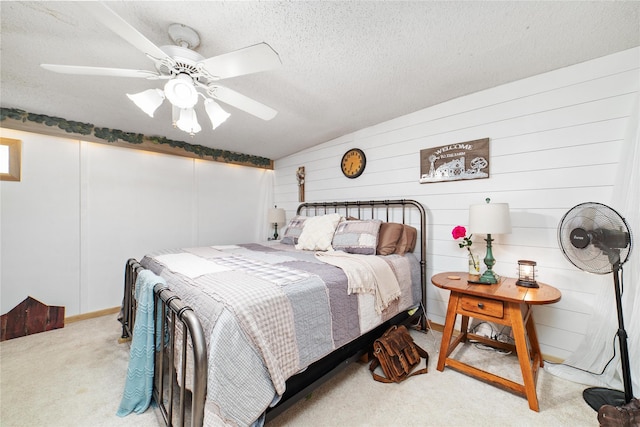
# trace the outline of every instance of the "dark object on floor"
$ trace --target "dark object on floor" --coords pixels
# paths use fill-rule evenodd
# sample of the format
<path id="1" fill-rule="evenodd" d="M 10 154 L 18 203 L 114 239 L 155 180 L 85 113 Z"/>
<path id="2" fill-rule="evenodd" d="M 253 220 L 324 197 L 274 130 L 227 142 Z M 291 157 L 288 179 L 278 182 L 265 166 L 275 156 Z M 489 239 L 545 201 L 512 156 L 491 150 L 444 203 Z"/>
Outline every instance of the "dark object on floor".
<path id="1" fill-rule="evenodd" d="M 29 296 L 23 301 L 7 313 L 2 315 L 0 322 L 1 326 L 0 341 L 3 341 L 36 333 L 43 332 L 64 327 L 65 307 L 57 306 L 49 306 Z"/>
<path id="2" fill-rule="evenodd" d="M 601 406 L 598 412 L 598 417 L 597 417 L 601 427 L 636 427 L 640 426 L 640 400 L 633 398 L 630 402 L 621 406 L 605 405 Z"/>
<path id="3" fill-rule="evenodd" d="M 414 343 L 413 339 L 404 325 L 396 326 L 394 325 L 385 332 L 382 337 L 376 340 L 373 345 L 374 350 L 373 354 L 375 358 L 371 363 L 370 368 L 373 378 L 377 381 L 388 383 L 394 382 L 398 383 L 413 375 L 423 374 L 428 372 L 428 362 L 429 356 L 427 352 Z M 422 357 L 426 358 L 425 368 L 419 370 L 412 373 L 413 369 L 420 363 Z M 374 372 L 377 366 L 381 366 L 385 377 L 379 375 Z"/>

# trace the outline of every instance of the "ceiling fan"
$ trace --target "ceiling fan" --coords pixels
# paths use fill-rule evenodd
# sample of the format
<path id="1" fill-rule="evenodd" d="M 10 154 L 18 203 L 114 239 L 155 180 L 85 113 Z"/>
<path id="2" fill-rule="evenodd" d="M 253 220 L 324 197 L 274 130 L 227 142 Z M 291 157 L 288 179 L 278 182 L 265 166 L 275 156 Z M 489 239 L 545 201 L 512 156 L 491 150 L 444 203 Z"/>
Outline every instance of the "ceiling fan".
<path id="1" fill-rule="evenodd" d="M 158 47 L 107 6 L 97 2 L 82 2 L 80 4 L 106 26 L 146 55 L 154 63 L 155 71 L 85 66 L 41 64 L 42 68 L 59 73 L 79 75 L 125 77 L 142 78 L 152 80 L 167 80 L 163 88 L 149 89 L 139 93 L 127 95 L 140 109 L 152 117 L 165 98 L 171 102 L 173 125 L 193 136 L 201 130 L 194 108 L 200 97 L 204 98 L 204 108 L 214 130 L 230 116 L 215 100 L 220 101 L 264 120 L 270 120 L 277 114 L 276 110 L 224 86 L 218 85 L 219 80 L 274 69 L 281 65 L 279 55 L 265 42 L 207 59 L 193 50 L 199 46 L 200 39 L 196 31 L 182 24 L 171 24 L 168 29 L 169 37 L 176 44 Z"/>

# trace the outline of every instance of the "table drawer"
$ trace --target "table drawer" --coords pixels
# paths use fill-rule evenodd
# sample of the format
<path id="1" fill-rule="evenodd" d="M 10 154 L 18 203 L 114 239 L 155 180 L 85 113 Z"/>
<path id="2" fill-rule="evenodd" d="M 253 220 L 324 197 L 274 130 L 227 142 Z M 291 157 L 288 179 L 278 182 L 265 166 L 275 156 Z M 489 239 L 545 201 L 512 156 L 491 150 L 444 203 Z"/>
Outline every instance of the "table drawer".
<path id="1" fill-rule="evenodd" d="M 504 303 L 501 301 L 490 299 L 466 295 L 460 297 L 459 308 L 470 313 L 482 314 L 486 316 L 498 318 L 503 318 L 504 314 Z"/>

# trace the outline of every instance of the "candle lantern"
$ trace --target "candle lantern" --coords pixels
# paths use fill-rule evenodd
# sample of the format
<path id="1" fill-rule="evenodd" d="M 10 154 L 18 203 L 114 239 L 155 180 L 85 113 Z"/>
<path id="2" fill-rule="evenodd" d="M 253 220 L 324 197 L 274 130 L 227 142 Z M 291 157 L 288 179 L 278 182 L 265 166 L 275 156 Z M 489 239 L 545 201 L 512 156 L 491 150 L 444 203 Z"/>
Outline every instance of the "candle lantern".
<path id="1" fill-rule="evenodd" d="M 518 260 L 518 279 L 516 285 L 525 287 L 534 288 L 538 288 L 539 286 L 535 279 L 535 270 L 536 262 L 528 260 Z"/>

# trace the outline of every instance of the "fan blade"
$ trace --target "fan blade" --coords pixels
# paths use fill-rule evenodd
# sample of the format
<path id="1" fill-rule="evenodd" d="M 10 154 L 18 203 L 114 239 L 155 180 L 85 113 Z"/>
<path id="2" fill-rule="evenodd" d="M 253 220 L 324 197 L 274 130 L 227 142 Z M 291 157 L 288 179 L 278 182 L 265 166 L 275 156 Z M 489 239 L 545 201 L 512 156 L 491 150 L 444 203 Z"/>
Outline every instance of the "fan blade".
<path id="1" fill-rule="evenodd" d="M 66 74 L 79 75 L 102 76 L 128 77 L 152 79 L 159 79 L 160 75 L 154 72 L 143 70 L 97 67 L 47 64 L 41 64 L 41 67 L 50 71 Z"/>
<path id="2" fill-rule="evenodd" d="M 258 44 L 207 59 L 201 62 L 205 69 L 216 78 L 222 79 L 244 75 L 277 68 L 282 64 L 278 54 L 267 44 L 263 42 Z"/>
<path id="3" fill-rule="evenodd" d="M 220 86 L 215 86 L 210 88 L 208 93 L 214 98 L 218 100 L 255 116 L 266 121 L 276 117 L 277 111 L 248 97 L 228 88 Z"/>
<path id="4" fill-rule="evenodd" d="M 144 53 L 154 58 L 163 59 L 171 59 L 168 55 L 131 25 L 107 6 L 100 2 L 89 1 L 79 3 L 102 23 L 125 40 Z"/>

